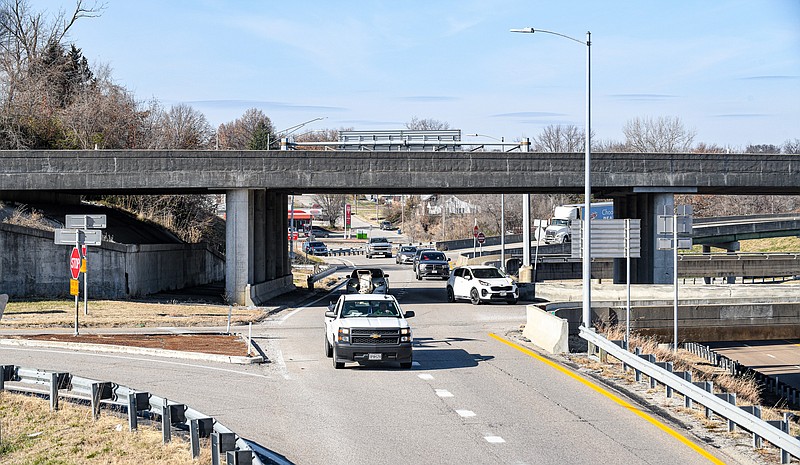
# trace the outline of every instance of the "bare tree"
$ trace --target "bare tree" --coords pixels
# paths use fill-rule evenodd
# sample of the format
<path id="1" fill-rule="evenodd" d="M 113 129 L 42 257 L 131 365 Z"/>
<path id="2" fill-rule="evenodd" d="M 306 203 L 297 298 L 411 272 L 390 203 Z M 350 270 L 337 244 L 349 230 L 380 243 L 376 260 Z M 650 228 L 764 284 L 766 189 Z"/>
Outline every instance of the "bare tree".
<path id="1" fill-rule="evenodd" d="M 695 131 L 686 129 L 680 119 L 676 117 L 661 117 L 655 118 L 647 117 L 645 118 L 635 118 L 627 122 L 623 128 L 623 132 L 626 138 L 626 143 L 632 151 L 645 153 L 650 152 L 667 153 L 690 152 L 695 135 Z"/>
<path id="2" fill-rule="evenodd" d="M 343 216 L 344 212 L 343 212 L 347 199 L 347 194 L 319 194 L 313 196 L 313 200 L 323 209 L 331 227 L 335 226 L 337 220 Z"/>
<path id="3" fill-rule="evenodd" d="M 268 137 L 275 138 L 275 130 L 270 118 L 265 115 L 261 110 L 255 108 L 247 109 L 241 117 L 231 122 L 221 124 L 217 130 L 217 140 L 218 148 L 222 150 L 244 150 L 250 148 L 255 138 L 264 134 Z"/>
<path id="4" fill-rule="evenodd" d="M 785 141 L 783 145 L 783 153 L 788 154 L 800 154 L 800 139 L 794 138 L 796 139 Z"/>
<path id="5" fill-rule="evenodd" d="M 773 144 L 749 144 L 745 149 L 745 153 L 758 154 L 777 154 L 781 152 L 781 148 Z"/>
<path id="6" fill-rule="evenodd" d="M 163 148 L 170 149 L 208 149 L 212 138 L 213 132 L 204 114 L 185 104 L 179 104 L 171 107 L 169 111 L 162 113 L 159 126 L 163 139 Z"/>
<path id="7" fill-rule="evenodd" d="M 543 129 L 541 133 L 534 138 L 534 151 L 548 153 L 570 153 L 583 151 L 585 142 L 584 135 L 584 131 L 573 125 L 549 125 Z"/>
<path id="8" fill-rule="evenodd" d="M 406 123 L 406 129 L 413 130 L 448 130 L 450 127 L 449 123 L 432 119 L 421 119 L 415 116 L 410 120 L 412 121 Z"/>

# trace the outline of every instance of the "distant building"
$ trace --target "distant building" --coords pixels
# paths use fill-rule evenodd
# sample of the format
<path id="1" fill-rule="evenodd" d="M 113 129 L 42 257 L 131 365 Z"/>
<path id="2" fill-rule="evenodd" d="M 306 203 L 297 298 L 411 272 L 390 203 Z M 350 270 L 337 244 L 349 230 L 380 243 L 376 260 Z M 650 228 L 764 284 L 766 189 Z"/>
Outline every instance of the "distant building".
<path id="1" fill-rule="evenodd" d="M 479 207 L 462 200 L 455 196 L 429 195 L 424 195 L 420 196 L 420 208 L 429 215 L 441 215 L 444 208 L 445 214 L 454 214 L 461 215 L 479 213 Z"/>

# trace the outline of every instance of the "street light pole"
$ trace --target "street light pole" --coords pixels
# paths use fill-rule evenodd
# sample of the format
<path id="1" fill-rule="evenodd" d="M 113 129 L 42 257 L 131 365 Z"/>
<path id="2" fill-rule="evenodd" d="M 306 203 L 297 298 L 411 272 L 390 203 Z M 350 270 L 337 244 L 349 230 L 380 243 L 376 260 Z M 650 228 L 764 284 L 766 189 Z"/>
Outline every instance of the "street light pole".
<path id="1" fill-rule="evenodd" d="M 591 205 L 591 32 L 587 30 L 585 42 L 560 33 L 545 30 L 530 28 L 512 29 L 509 32 L 528 33 L 533 33 L 537 32 L 550 34 L 565 38 L 585 45 L 587 50 L 586 59 L 586 100 L 585 123 L 585 146 L 584 195 L 583 230 L 582 237 L 583 241 L 582 254 L 582 273 L 583 291 L 582 322 L 586 328 L 592 328 L 591 317 L 591 223 L 590 219 Z"/>

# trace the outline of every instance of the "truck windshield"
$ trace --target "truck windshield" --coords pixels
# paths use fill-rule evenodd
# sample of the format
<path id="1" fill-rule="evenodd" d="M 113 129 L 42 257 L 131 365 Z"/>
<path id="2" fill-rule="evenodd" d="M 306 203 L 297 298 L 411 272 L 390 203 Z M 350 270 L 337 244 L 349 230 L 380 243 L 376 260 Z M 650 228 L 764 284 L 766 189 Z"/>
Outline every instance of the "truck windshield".
<path id="1" fill-rule="evenodd" d="M 560 226 L 569 226 L 569 220 L 563 219 L 553 219 L 551 223 L 551 225 Z"/>
<path id="2" fill-rule="evenodd" d="M 389 301 L 365 300 L 348 301 L 344 303 L 344 307 L 341 314 L 342 318 L 365 317 L 397 317 L 401 314 L 395 302 Z"/>

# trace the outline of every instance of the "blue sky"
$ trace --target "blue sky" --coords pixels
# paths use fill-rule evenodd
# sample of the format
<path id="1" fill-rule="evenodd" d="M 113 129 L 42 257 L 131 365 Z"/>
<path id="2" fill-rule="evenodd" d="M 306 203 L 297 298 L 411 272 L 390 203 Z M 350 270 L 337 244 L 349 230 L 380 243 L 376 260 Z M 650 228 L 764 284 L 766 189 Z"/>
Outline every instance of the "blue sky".
<path id="1" fill-rule="evenodd" d="M 121 0 L 108 2 L 102 16 L 78 21 L 69 37 L 93 63 L 110 64 L 115 80 L 144 101 L 154 97 L 167 106 L 184 101 L 204 113 L 213 127 L 237 118 L 248 108 L 261 108 L 279 130 L 320 117 L 300 130 L 349 127 L 359 130 L 400 129 L 413 117 L 441 120 L 465 134 L 478 133 L 508 140 L 537 136 L 547 124 L 569 124 L 584 127 L 585 107 L 586 46 L 549 34 L 510 34 L 510 28 L 533 27 L 557 32 L 585 41 L 586 30 L 592 32 L 592 125 L 596 140 L 623 140 L 622 127 L 634 117 L 677 117 L 697 134 L 695 141 L 734 147 L 766 143 L 778 144 L 800 137 L 800 0 L 638 1 L 547 1 L 499 0 L 313 1 Z M 50 5 L 74 5 L 73 1 L 60 0 Z"/>

